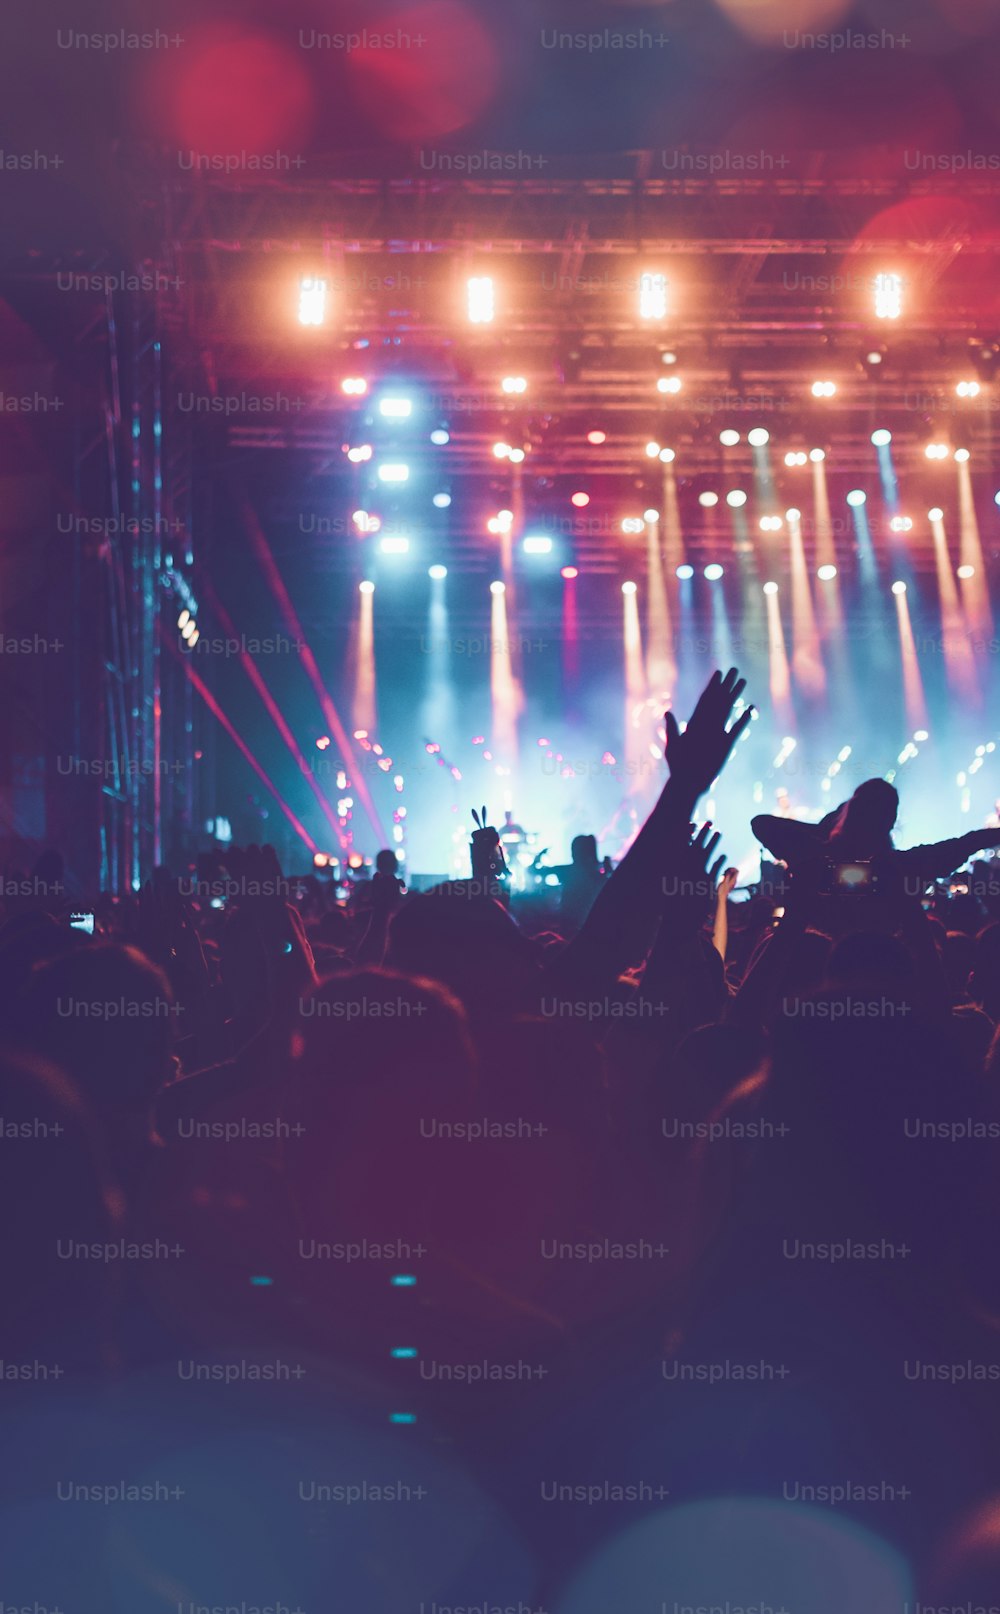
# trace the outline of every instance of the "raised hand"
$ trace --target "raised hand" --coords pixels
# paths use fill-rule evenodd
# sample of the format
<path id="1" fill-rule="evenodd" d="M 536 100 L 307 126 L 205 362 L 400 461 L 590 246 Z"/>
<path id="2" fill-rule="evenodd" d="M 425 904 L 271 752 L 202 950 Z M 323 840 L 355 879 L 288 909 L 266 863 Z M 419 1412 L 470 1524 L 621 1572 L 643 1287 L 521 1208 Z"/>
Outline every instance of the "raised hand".
<path id="1" fill-rule="evenodd" d="M 747 685 L 734 667 L 723 676 L 717 669 L 707 684 L 683 733 L 672 711 L 665 712 L 666 758 L 672 782 L 690 792 L 695 799 L 706 792 L 721 772 L 735 744 L 751 720 L 753 709 L 749 706 L 730 728 L 726 727 L 735 704 Z"/>
<path id="2" fill-rule="evenodd" d="M 724 870 L 717 892 L 717 897 L 720 902 L 726 902 L 736 886 L 739 878 L 739 870 L 735 867 L 729 867 Z"/>

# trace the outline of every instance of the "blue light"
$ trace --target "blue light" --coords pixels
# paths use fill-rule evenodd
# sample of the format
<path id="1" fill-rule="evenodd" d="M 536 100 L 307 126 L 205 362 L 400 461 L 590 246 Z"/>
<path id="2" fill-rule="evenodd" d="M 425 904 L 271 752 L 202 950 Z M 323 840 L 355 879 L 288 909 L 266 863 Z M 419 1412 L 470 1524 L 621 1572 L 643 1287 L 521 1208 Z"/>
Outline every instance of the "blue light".
<path id="1" fill-rule="evenodd" d="M 704 577 L 709 581 L 716 581 L 722 578 L 724 569 L 719 563 L 712 563 L 705 567 L 704 572 Z"/>
<path id="2" fill-rule="evenodd" d="M 273 1285 L 273 1279 L 267 1276 L 256 1275 L 258 1276 L 251 1276 L 250 1280 L 251 1286 L 257 1286 L 261 1287 Z"/>
<path id="3" fill-rule="evenodd" d="M 854 507 L 858 507 L 863 506 L 866 502 L 866 493 L 862 490 L 855 489 L 848 492 L 846 496 L 846 501 L 849 506 Z"/>
<path id="4" fill-rule="evenodd" d="M 431 443 L 437 446 L 443 446 L 448 444 L 450 440 L 450 434 L 445 428 L 438 428 L 431 432 L 430 437 Z"/>
<path id="5" fill-rule="evenodd" d="M 891 443 L 892 437 L 891 432 L 886 429 L 878 429 L 871 434 L 871 442 L 873 446 L 880 447 L 887 446 Z"/>
<path id="6" fill-rule="evenodd" d="M 399 1287 L 411 1287 L 416 1286 L 417 1280 L 414 1275 L 406 1274 L 396 1274 L 391 1277 L 390 1282 L 392 1286 Z"/>
<path id="7" fill-rule="evenodd" d="M 679 580 L 687 581 L 693 578 L 694 574 L 694 569 L 692 565 L 688 564 L 681 564 L 676 569 L 676 575 Z"/>
<path id="8" fill-rule="evenodd" d="M 434 495 L 432 501 L 433 505 L 437 508 L 442 509 L 448 508 L 452 502 L 451 495 L 445 492 L 439 492 Z"/>
<path id="9" fill-rule="evenodd" d="M 394 1424 L 413 1425 L 416 1421 L 416 1415 L 412 1413 L 391 1413 L 389 1421 Z"/>
<path id="10" fill-rule="evenodd" d="M 395 1359 L 412 1359 L 418 1357 L 418 1350 L 414 1347 L 396 1347 L 391 1350 L 391 1356 Z"/>

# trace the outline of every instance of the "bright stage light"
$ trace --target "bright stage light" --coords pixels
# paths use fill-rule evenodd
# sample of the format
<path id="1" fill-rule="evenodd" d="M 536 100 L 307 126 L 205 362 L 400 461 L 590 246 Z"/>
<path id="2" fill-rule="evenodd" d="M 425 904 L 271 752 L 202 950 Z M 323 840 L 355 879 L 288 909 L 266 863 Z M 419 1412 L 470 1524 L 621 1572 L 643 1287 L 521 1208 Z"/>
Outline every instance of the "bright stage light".
<path id="1" fill-rule="evenodd" d="M 884 272 L 875 276 L 873 286 L 875 316 L 880 319 L 894 320 L 899 318 L 902 312 L 902 297 L 903 285 L 902 278 L 898 273 Z"/>
<path id="2" fill-rule="evenodd" d="M 960 448 L 955 451 L 954 456 L 954 460 L 959 463 L 966 463 L 970 458 L 970 451 L 965 448 Z"/>
<path id="3" fill-rule="evenodd" d="M 907 532 L 912 530 L 913 524 L 912 519 L 905 516 L 896 516 L 890 519 L 889 527 L 892 532 L 897 533 Z"/>
<path id="4" fill-rule="evenodd" d="M 766 532 L 775 532 L 780 531 L 782 524 L 782 520 L 780 516 L 765 516 L 760 519 L 759 524 L 760 530 Z"/>
<path id="5" fill-rule="evenodd" d="M 898 580 L 892 583 L 892 593 L 895 595 L 905 594 L 907 590 L 907 586 L 905 582 Z"/>
<path id="6" fill-rule="evenodd" d="M 365 396 L 369 388 L 367 380 L 361 377 L 346 377 L 341 382 L 341 390 L 346 396 Z"/>
<path id="7" fill-rule="evenodd" d="M 812 396 L 818 398 L 831 397 L 836 394 L 836 383 L 829 380 L 817 380 L 812 383 L 811 390 Z"/>
<path id="8" fill-rule="evenodd" d="M 359 583 L 358 588 L 360 593 L 366 595 L 374 594 L 375 589 L 375 585 L 373 581 L 369 580 L 364 580 Z"/>
<path id="9" fill-rule="evenodd" d="M 378 479 L 385 483 L 405 483 L 409 477 L 409 466 L 404 463 L 385 463 L 378 467 Z"/>
<path id="10" fill-rule="evenodd" d="M 352 515 L 352 521 L 361 533 L 372 534 L 380 531 L 382 523 L 380 517 L 363 510 L 355 510 Z"/>
<path id="11" fill-rule="evenodd" d="M 776 595 L 778 592 L 778 584 L 774 581 L 768 581 L 763 584 L 762 588 L 765 595 Z"/>
<path id="12" fill-rule="evenodd" d="M 437 428 L 430 433 L 430 442 L 436 446 L 443 446 L 448 444 L 450 440 L 450 434 L 447 429 L 441 428 Z"/>
<path id="13" fill-rule="evenodd" d="M 299 287 L 298 320 L 301 325 L 308 327 L 318 327 L 323 325 L 325 319 L 327 284 L 326 279 L 310 276 L 300 278 Z"/>
<path id="14" fill-rule="evenodd" d="M 731 490 L 726 496 L 726 502 L 732 508 L 742 508 L 747 502 L 748 497 L 745 491 L 741 490 Z"/>
<path id="15" fill-rule="evenodd" d="M 505 376 L 501 382 L 501 389 L 506 394 L 521 394 L 525 392 L 527 388 L 527 381 L 525 377 L 521 376 Z"/>
<path id="16" fill-rule="evenodd" d="M 704 568 L 704 576 L 706 580 L 714 582 L 722 578 L 725 569 L 719 563 L 711 563 Z"/>
<path id="17" fill-rule="evenodd" d="M 837 567 L 832 564 L 826 564 L 819 567 L 817 571 L 817 577 L 822 581 L 832 581 L 837 575 Z"/>
<path id="18" fill-rule="evenodd" d="M 667 447 L 660 450 L 659 458 L 662 463 L 672 463 L 675 459 L 675 451 L 671 448 Z"/>
<path id="19" fill-rule="evenodd" d="M 994 494 L 994 502 L 1000 507 L 1000 490 Z"/>
<path id="20" fill-rule="evenodd" d="M 938 507 L 934 507 L 927 512 L 929 520 L 933 522 L 940 522 L 943 518 L 943 510 Z"/>
<path id="21" fill-rule="evenodd" d="M 809 453 L 808 457 L 811 463 L 820 463 L 826 460 L 825 451 L 819 448 L 813 448 Z"/>
<path id="22" fill-rule="evenodd" d="M 848 492 L 846 496 L 846 501 L 849 506 L 854 507 L 859 507 L 865 505 L 867 496 L 863 490 L 856 489 Z"/>
<path id="23" fill-rule="evenodd" d="M 432 580 L 439 581 L 447 577 L 447 567 L 441 564 L 433 564 L 428 571 L 428 575 Z"/>
<path id="24" fill-rule="evenodd" d="M 636 517 L 624 518 L 621 523 L 621 529 L 624 534 L 632 535 L 641 533 L 643 529 L 643 519 Z"/>
<path id="25" fill-rule="evenodd" d="M 975 575 L 975 567 L 970 564 L 962 564 L 957 569 L 957 576 L 961 579 L 969 579 Z"/>
<path id="26" fill-rule="evenodd" d="M 693 578 L 694 574 L 694 569 L 692 565 L 686 563 L 676 566 L 676 577 L 682 581 L 687 581 Z"/>
<path id="27" fill-rule="evenodd" d="M 467 283 L 467 313 L 470 324 L 483 324 L 492 322 L 495 310 L 494 280 L 487 276 L 470 277 Z"/>
<path id="28" fill-rule="evenodd" d="M 639 284 L 639 314 L 641 319 L 665 319 L 667 310 L 667 283 L 665 274 L 653 272 L 645 272 L 640 275 Z"/>
<path id="29" fill-rule="evenodd" d="M 490 593 L 495 596 L 505 594 L 505 585 L 502 581 L 496 580 L 490 583 Z"/>
<path id="30" fill-rule="evenodd" d="M 965 398 L 973 398 L 978 396 L 981 390 L 980 385 L 977 381 L 971 380 L 965 380 L 958 383 L 955 389 L 957 396 Z"/>
<path id="31" fill-rule="evenodd" d="M 925 457 L 931 460 L 942 460 L 947 458 L 949 452 L 948 445 L 944 443 L 931 443 L 925 446 Z"/>
<path id="32" fill-rule="evenodd" d="M 446 492 L 439 492 L 433 495 L 432 502 L 435 507 L 441 509 L 447 508 L 451 505 L 452 499 L 450 494 Z"/>
<path id="33" fill-rule="evenodd" d="M 662 394 L 678 394 L 682 389 L 683 382 L 679 376 L 660 377 L 657 382 L 657 391 Z"/>
<path id="34" fill-rule="evenodd" d="M 794 507 L 789 507 L 785 513 L 785 519 L 790 522 L 798 522 L 801 518 L 801 513 L 799 509 Z"/>
<path id="35" fill-rule="evenodd" d="M 552 553 L 552 538 L 539 536 L 530 536 L 523 540 L 522 547 L 525 554 L 538 555 L 546 555 Z"/>
<path id="36" fill-rule="evenodd" d="M 737 445 L 740 440 L 740 436 L 739 432 L 733 429 L 725 429 L 719 433 L 719 440 L 722 445 L 729 447 Z"/>
<path id="37" fill-rule="evenodd" d="M 564 580 L 575 580 L 578 576 L 578 569 L 574 566 L 566 566 L 561 569 L 560 575 Z"/>
<path id="38" fill-rule="evenodd" d="M 364 463 L 371 459 L 373 451 L 372 446 L 368 444 L 355 445 L 347 450 L 347 457 L 350 463 Z"/>
<path id="39" fill-rule="evenodd" d="M 769 441 L 769 432 L 764 428 L 753 428 L 748 434 L 747 442 L 753 447 L 764 447 Z"/>
<path id="40" fill-rule="evenodd" d="M 191 612 L 187 609 L 183 609 L 178 616 L 177 621 L 177 628 L 182 631 L 191 620 Z"/>
<path id="41" fill-rule="evenodd" d="M 396 536 L 387 536 L 380 540 L 379 549 L 381 553 L 388 555 L 401 555 L 409 552 L 410 542 L 408 538 Z"/>
<path id="42" fill-rule="evenodd" d="M 634 595 L 637 591 L 637 584 L 633 581 L 627 581 L 622 583 L 621 588 L 622 595 Z"/>
<path id="43" fill-rule="evenodd" d="M 892 435 L 890 431 L 886 429 L 878 429 L 871 434 L 870 440 L 873 446 L 880 447 L 889 445 L 892 439 Z"/>
<path id="44" fill-rule="evenodd" d="M 657 522 L 660 518 L 660 512 L 653 508 L 648 508 L 643 513 L 643 521 L 650 524 Z"/>
<path id="45" fill-rule="evenodd" d="M 385 419 L 405 419 L 410 417 L 412 412 L 412 402 L 409 398 L 395 397 L 383 397 L 379 402 L 379 412 Z"/>
<path id="46" fill-rule="evenodd" d="M 492 449 L 493 456 L 499 459 L 509 458 L 511 451 L 510 445 L 503 442 L 495 442 Z"/>
<path id="47" fill-rule="evenodd" d="M 525 457 L 525 450 L 521 448 L 511 448 L 509 455 L 510 462 L 514 464 L 518 464 L 524 461 Z"/>
<path id="48" fill-rule="evenodd" d="M 718 494 L 712 491 L 703 491 L 699 496 L 699 504 L 705 508 L 713 508 L 718 504 L 719 500 Z"/>
<path id="49" fill-rule="evenodd" d="M 571 497 L 571 503 L 576 507 L 583 508 L 590 504 L 590 495 L 584 492 L 575 492 Z"/>
<path id="50" fill-rule="evenodd" d="M 788 467 L 804 466 L 807 462 L 807 454 L 803 451 L 788 451 L 784 457 L 784 463 Z"/>
<path id="51" fill-rule="evenodd" d="M 606 441 L 607 434 L 601 430 L 592 430 L 587 433 L 587 440 L 591 445 L 598 446 Z"/>

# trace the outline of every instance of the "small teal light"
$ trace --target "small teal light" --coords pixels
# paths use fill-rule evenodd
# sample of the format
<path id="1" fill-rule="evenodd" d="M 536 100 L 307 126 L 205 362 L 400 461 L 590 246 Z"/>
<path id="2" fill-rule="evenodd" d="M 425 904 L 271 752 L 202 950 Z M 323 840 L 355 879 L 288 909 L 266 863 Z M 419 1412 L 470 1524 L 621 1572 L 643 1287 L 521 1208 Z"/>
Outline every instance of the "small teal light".
<path id="1" fill-rule="evenodd" d="M 250 1282 L 252 1286 L 272 1286 L 274 1281 L 271 1277 L 259 1275 L 251 1277 Z"/>
<path id="2" fill-rule="evenodd" d="M 283 950 L 284 954 L 291 954 L 293 950 L 293 945 L 291 941 L 286 941 L 283 945 Z"/>
<path id="3" fill-rule="evenodd" d="M 405 1274 L 396 1274 L 391 1277 L 390 1282 L 392 1286 L 399 1287 L 411 1287 L 416 1285 L 417 1281 L 415 1275 Z"/>
<path id="4" fill-rule="evenodd" d="M 398 1412 L 390 1414 L 389 1421 L 394 1424 L 400 1424 L 411 1425 L 416 1423 L 416 1415 L 412 1413 L 401 1413 Z"/>
<path id="5" fill-rule="evenodd" d="M 396 1359 L 411 1359 L 418 1357 L 418 1350 L 413 1347 L 396 1347 L 391 1350 L 391 1356 Z"/>

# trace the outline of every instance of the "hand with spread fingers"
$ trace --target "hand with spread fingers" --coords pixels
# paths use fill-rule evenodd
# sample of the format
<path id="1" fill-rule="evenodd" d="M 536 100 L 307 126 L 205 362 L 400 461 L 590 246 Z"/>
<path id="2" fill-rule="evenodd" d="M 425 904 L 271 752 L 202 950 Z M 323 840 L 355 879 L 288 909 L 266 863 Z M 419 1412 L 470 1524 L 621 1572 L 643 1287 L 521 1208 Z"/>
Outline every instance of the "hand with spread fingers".
<path id="1" fill-rule="evenodd" d="M 725 726 L 747 683 L 734 667 L 723 676 L 717 669 L 705 688 L 685 729 L 681 730 L 672 711 L 665 712 L 666 742 L 666 759 L 672 783 L 696 799 L 707 791 L 721 772 L 736 743 L 752 719 L 753 707 L 747 707 L 730 727 Z"/>

